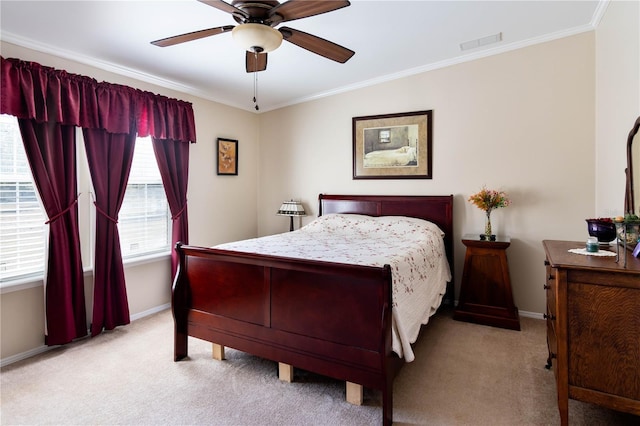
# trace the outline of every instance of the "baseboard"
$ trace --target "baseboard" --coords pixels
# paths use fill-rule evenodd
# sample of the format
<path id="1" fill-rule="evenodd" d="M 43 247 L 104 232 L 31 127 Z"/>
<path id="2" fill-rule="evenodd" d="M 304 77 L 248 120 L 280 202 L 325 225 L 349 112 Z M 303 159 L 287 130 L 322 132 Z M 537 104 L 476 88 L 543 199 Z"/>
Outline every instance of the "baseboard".
<path id="1" fill-rule="evenodd" d="M 518 310 L 519 316 L 524 317 L 538 319 L 543 320 L 544 318 L 543 313 L 533 312 L 524 311 Z"/>
<path id="2" fill-rule="evenodd" d="M 165 310 L 170 308 L 171 307 L 170 303 L 166 303 L 168 304 L 161 305 L 142 312 L 130 316 L 131 321 L 134 321 L 145 317 Z"/>
<path id="3" fill-rule="evenodd" d="M 0 359 L 0 368 L 25 359 L 38 355 L 59 346 L 52 346 L 42 345 L 42 346 L 14 355 L 4 358 Z M 170 302 L 139 313 L 130 316 L 131 322 L 145 317 L 165 310 L 170 308 Z"/>
<path id="4" fill-rule="evenodd" d="M 13 363 L 32 357 L 45 352 L 53 348 L 48 346 L 43 345 L 37 348 L 11 356 L 4 358 L 0 359 L 0 367 L 4 367 Z"/>

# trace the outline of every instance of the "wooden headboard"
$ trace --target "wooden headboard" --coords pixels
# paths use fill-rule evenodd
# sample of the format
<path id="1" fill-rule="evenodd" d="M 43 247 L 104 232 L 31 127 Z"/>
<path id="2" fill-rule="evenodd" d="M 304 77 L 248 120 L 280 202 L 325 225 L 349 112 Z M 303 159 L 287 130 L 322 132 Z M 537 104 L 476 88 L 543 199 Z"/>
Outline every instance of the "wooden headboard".
<path id="1" fill-rule="evenodd" d="M 373 216 L 405 216 L 423 219 L 434 223 L 440 227 L 445 234 L 444 239 L 445 247 L 452 274 L 454 270 L 453 253 L 453 195 L 435 196 L 398 196 L 376 195 L 339 195 L 319 194 L 319 216 L 332 213 L 342 213 L 361 214 Z M 453 304 L 453 278 L 448 287 L 446 297 Z"/>

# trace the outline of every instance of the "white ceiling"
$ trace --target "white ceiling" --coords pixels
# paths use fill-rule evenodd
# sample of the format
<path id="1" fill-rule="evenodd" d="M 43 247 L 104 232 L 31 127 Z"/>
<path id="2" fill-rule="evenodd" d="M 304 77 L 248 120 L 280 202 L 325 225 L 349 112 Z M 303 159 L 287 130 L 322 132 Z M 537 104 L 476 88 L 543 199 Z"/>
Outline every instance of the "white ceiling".
<path id="1" fill-rule="evenodd" d="M 285 41 L 280 48 L 270 53 L 267 70 L 258 74 L 258 101 L 261 112 L 401 77 L 594 29 L 606 8 L 608 1 L 427 1 L 351 0 L 351 6 L 324 14 L 289 22 L 284 25 L 316 35 L 354 50 L 357 54 L 343 65 L 316 55 Z M 231 15 L 195 0 L 91 1 L 26 1 L 0 0 L 0 35 L 4 41 L 52 54 L 236 107 L 253 111 L 254 75 L 245 73 L 244 52 L 234 44 L 230 32 L 161 49 L 150 44 L 152 40 L 213 27 L 236 24 Z M 462 52 L 459 44 L 502 32 L 502 41 Z"/>

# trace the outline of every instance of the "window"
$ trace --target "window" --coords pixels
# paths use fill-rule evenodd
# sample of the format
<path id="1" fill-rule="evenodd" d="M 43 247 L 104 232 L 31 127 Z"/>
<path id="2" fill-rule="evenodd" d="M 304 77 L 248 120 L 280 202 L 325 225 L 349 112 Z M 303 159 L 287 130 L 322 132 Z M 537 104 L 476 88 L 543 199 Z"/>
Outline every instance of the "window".
<path id="1" fill-rule="evenodd" d="M 17 279 L 24 276 L 43 273 L 45 262 L 45 226 L 46 216 L 37 196 L 30 168 L 28 164 L 16 117 L 5 115 L 0 115 L 0 282 Z"/>
<path id="2" fill-rule="evenodd" d="M 27 161 L 17 119 L 9 115 L 0 115 L 0 283 L 43 274 L 46 262 L 46 215 L 38 197 L 30 168 Z M 171 243 L 171 216 L 150 138 L 137 138 L 130 176 L 119 218 L 120 239 L 123 259 L 169 251 Z M 82 199 L 79 206 L 80 235 L 83 248 L 83 259 L 92 259 L 94 221 L 88 206 L 89 197 L 85 197 L 86 207 Z M 84 170 L 86 160 L 82 154 L 79 159 L 79 185 L 88 189 L 91 185 L 88 170 Z"/>
<path id="3" fill-rule="evenodd" d="M 170 212 L 159 171 L 153 150 L 151 137 L 137 139 L 128 183 L 123 203 L 119 215 L 119 231 L 123 258 L 127 258 L 167 251 L 171 249 L 171 221 Z"/>

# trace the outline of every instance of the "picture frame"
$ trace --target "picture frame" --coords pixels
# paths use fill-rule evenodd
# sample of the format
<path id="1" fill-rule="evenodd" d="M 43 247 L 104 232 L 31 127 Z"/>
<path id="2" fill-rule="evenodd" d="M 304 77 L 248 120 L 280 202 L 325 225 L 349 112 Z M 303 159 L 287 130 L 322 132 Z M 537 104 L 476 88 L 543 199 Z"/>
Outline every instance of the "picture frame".
<path id="1" fill-rule="evenodd" d="M 222 138 L 217 138 L 217 175 L 238 175 L 238 140 Z"/>
<path id="2" fill-rule="evenodd" d="M 357 117 L 352 117 L 353 145 L 353 179 L 432 179 L 432 110 Z"/>

